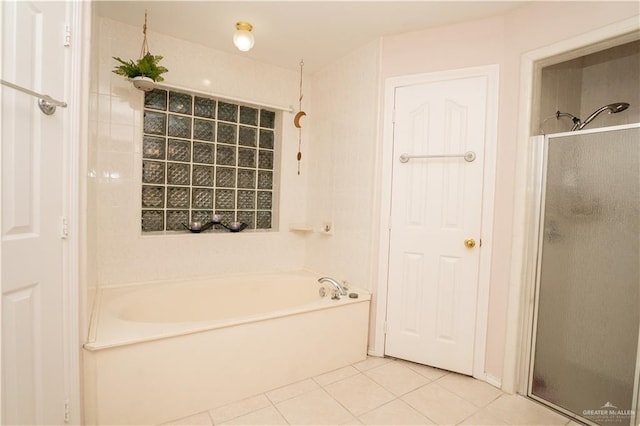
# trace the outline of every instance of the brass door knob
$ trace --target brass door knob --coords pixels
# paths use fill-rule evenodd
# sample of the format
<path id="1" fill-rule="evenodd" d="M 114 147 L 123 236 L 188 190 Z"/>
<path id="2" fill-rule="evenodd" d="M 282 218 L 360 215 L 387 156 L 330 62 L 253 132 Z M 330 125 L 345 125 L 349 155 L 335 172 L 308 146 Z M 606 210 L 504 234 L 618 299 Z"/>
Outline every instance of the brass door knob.
<path id="1" fill-rule="evenodd" d="M 467 248 L 471 248 L 475 247 L 476 243 L 474 239 L 473 238 L 469 238 L 464 240 L 464 244 Z"/>

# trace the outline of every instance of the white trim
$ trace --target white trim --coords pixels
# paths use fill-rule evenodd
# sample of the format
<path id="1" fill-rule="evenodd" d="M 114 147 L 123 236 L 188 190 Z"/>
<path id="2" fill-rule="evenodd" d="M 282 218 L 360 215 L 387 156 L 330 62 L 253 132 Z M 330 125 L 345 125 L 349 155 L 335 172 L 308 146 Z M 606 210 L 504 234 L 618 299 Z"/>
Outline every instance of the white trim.
<path id="1" fill-rule="evenodd" d="M 532 199 L 530 210 L 531 214 L 530 222 L 532 235 L 530 251 L 532 258 L 530 262 L 530 279 L 534 284 L 529 297 L 527 320 L 528 329 L 523 331 L 527 333 L 527 341 L 531 342 L 529 347 L 535 347 L 539 304 L 539 282 L 542 263 L 540 261 L 543 246 L 544 224 L 542 219 L 546 201 L 546 194 L 542 189 L 546 187 L 548 144 L 548 136 L 535 136 L 530 139 L 534 146 L 532 148 L 537 154 L 534 160 L 535 164 L 534 168 L 540 173 L 533 179 L 536 190 L 531 193 Z M 532 394 L 534 354 L 524 348 L 522 359 L 527 361 L 528 372 L 523 372 L 527 378 L 526 394 Z"/>
<path id="2" fill-rule="evenodd" d="M 483 246 L 480 253 L 476 323 L 476 336 L 473 367 L 473 377 L 487 381 L 488 377 L 485 373 L 485 361 L 492 246 L 497 134 L 499 65 L 490 65 L 431 73 L 394 77 L 386 80 L 385 87 L 381 178 L 381 191 L 378 263 L 378 281 L 376 291 L 376 321 L 374 327 L 375 344 L 369 352 L 378 356 L 384 355 L 385 336 L 384 329 L 387 305 L 389 245 L 393 148 L 393 111 L 395 90 L 400 87 L 439 81 L 482 76 L 487 78 L 487 114 L 485 138 L 481 237 Z"/>
<path id="3" fill-rule="evenodd" d="M 531 343 L 526 341 L 526 326 L 531 319 L 528 309 L 530 292 L 533 284 L 530 279 L 530 264 L 532 257 L 531 246 L 533 237 L 531 229 L 529 206 L 530 202 L 530 191 L 533 155 L 525 142 L 529 140 L 532 116 L 532 105 L 534 70 L 537 61 L 585 47 L 613 37 L 621 36 L 640 29 L 640 21 L 635 17 L 526 53 L 521 57 L 520 98 L 517 144 L 513 218 L 511 263 L 504 359 L 502 381 L 504 391 L 513 393 L 517 391 L 522 393 L 526 391 L 526 382 L 524 372 L 526 368 L 526 352 Z"/>
<path id="4" fill-rule="evenodd" d="M 525 266 L 527 279 L 534 281 L 537 275 L 539 248 L 540 222 L 542 207 L 542 181 L 544 173 L 544 136 L 536 136 L 529 139 L 528 150 L 531 160 L 528 173 L 532 178 L 527 190 L 529 203 L 527 209 L 527 229 L 529 234 L 533 236 L 527 249 L 529 254 Z M 525 295 L 527 303 L 525 316 L 527 320 L 521 330 L 523 337 L 521 351 L 523 370 L 519 373 L 521 377 L 528 377 L 530 361 L 530 352 L 527 348 L 533 338 L 535 319 L 535 285 Z M 526 389 L 519 389 L 519 393 L 526 393 Z"/>
<path id="5" fill-rule="evenodd" d="M 0 296 L 1 298 L 3 288 L 2 283 L 2 247 L 2 243 L 0 239 Z M 4 398 L 2 392 L 3 387 L 0 383 L 0 422 L 1 424 L 4 417 L 3 416 L 2 410 Z M 0 302 L 0 348 L 4 348 L 2 337 L 2 332 L 1 319 L 3 318 L 2 307 L 3 303 Z M 3 222 L 2 214 L 3 210 L 2 184 L 0 185 L 0 226 Z M 2 135 L 1 128 L 3 130 L 2 115 L 0 112 L 0 148 L 2 145 Z M 0 23 L 4 22 L 3 17 L 4 5 L 0 3 Z M 3 350 L 0 350 L 0 379 L 2 376 L 2 368 L 3 364 L 2 355 Z M 2 163 L 2 149 L 0 149 L 0 176 L 3 176 Z M 0 74 L 3 67 L 3 55 L 1 52 L 2 47 L 0 47 Z M 2 90 L 0 90 L 0 105 L 3 105 Z M 0 27 L 0 34 L 4 33 Z"/>
<path id="6" fill-rule="evenodd" d="M 82 420 L 80 359 L 81 347 L 81 339 L 79 326 L 80 312 L 80 252 L 81 242 L 85 235 L 80 232 L 81 210 L 81 175 L 82 165 L 80 152 L 83 141 L 87 140 L 88 88 L 88 71 L 89 55 L 87 42 L 91 23 L 90 15 L 91 3 L 67 0 L 67 18 L 71 31 L 70 49 L 65 60 L 65 97 L 70 101 L 65 120 L 65 127 L 63 180 L 65 189 L 65 197 L 63 203 L 64 214 L 68 221 L 69 235 L 63 246 L 63 275 L 64 333 L 65 339 L 64 350 L 66 385 L 70 424 L 81 424 Z"/>
<path id="7" fill-rule="evenodd" d="M 493 249 L 493 234 L 495 191 L 495 183 L 497 156 L 498 101 L 499 86 L 499 65 L 484 67 L 484 73 L 487 77 L 487 110 L 485 135 L 482 207 L 482 224 L 481 229 L 482 247 L 480 251 L 480 262 L 478 276 L 478 287 L 477 302 L 474 365 L 474 377 L 486 379 L 485 369 L 486 341 L 488 324 L 491 269 L 491 261 Z"/>
<path id="8" fill-rule="evenodd" d="M 379 274 L 380 267 L 379 256 L 381 241 L 389 241 L 383 239 L 383 235 L 379 232 L 381 220 L 381 215 L 382 195 L 380 189 L 382 185 L 384 174 L 375 169 L 373 173 L 372 200 L 372 211 L 374 214 L 374 219 L 371 224 L 372 241 L 370 255 L 371 262 L 369 266 L 369 271 L 371 278 L 372 300 L 372 306 L 371 323 L 376 333 L 375 325 L 379 323 L 384 327 L 384 321 L 385 315 L 379 318 L 377 308 L 379 305 L 378 301 L 379 295 L 376 291 L 379 287 L 379 283 L 387 278 Z M 382 68 L 382 61 L 383 41 L 381 37 L 378 40 L 378 60 L 377 67 L 378 73 L 377 84 L 376 135 L 374 160 L 374 164 L 381 164 L 384 157 L 384 149 L 383 144 L 384 136 L 381 127 L 383 120 L 384 100 L 385 94 L 382 89 L 384 80 L 381 73 L 379 72 Z M 372 344 L 368 349 L 368 354 L 372 356 L 384 357 L 384 339 L 376 338 L 375 333 Z M 386 292 L 384 298 L 386 307 Z"/>
<path id="9" fill-rule="evenodd" d="M 166 89 L 179 91 L 197 95 L 201 95 L 237 103 L 278 110 L 290 113 L 294 113 L 294 109 L 291 105 L 287 107 L 279 105 L 265 103 L 257 101 L 244 99 L 221 94 L 194 89 L 167 83 L 160 82 L 162 83 L 155 83 L 156 88 Z"/>
<path id="10" fill-rule="evenodd" d="M 486 375 L 485 373 L 485 379 L 484 381 L 493 386 L 499 389 L 501 389 L 502 385 L 501 380 L 498 378 L 492 375 L 487 373 Z"/>
<path id="11" fill-rule="evenodd" d="M 384 347 L 382 347 L 382 352 L 378 352 L 380 351 L 380 349 L 377 344 L 372 347 L 368 348 L 367 354 L 368 356 L 379 357 L 384 357 Z"/>
<path id="12" fill-rule="evenodd" d="M 388 272 L 390 229 L 391 183 L 393 148 L 393 112 L 395 84 L 390 78 L 385 81 L 383 123 L 383 136 L 381 146 L 380 199 L 379 244 L 378 256 L 377 285 L 373 292 L 375 296 L 374 308 L 376 312 L 374 328 L 374 347 L 370 349 L 370 353 L 374 353 L 379 356 L 384 356 L 385 340 L 385 327 L 387 304 Z"/>

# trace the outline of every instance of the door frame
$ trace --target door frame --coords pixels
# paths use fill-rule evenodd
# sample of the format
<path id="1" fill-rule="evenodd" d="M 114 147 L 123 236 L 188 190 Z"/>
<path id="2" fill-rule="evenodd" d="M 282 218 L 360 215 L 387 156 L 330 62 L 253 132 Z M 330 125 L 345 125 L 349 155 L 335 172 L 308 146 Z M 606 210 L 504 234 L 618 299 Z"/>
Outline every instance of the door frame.
<path id="1" fill-rule="evenodd" d="M 485 139 L 481 231 L 482 247 L 479 264 L 477 307 L 473 370 L 473 376 L 499 387 L 500 383 L 499 379 L 488 376 L 485 372 L 485 358 L 490 284 L 495 184 L 496 156 L 498 113 L 498 97 L 499 65 L 484 66 L 450 70 L 439 72 L 392 77 L 385 80 L 383 131 L 381 154 L 382 161 L 381 178 L 379 243 L 376 298 L 374 334 L 375 340 L 374 347 L 369 351 L 373 355 L 383 356 L 385 352 L 385 325 L 386 321 L 390 242 L 390 221 L 393 160 L 393 145 L 395 92 L 397 88 L 428 83 L 474 77 L 487 77 L 487 117 L 485 131 Z"/>
<path id="2" fill-rule="evenodd" d="M 63 190 L 62 214 L 67 218 L 68 236 L 62 247 L 62 291 L 64 315 L 63 319 L 65 384 L 67 398 L 65 410 L 70 424 L 82 424 L 82 405 L 80 357 L 81 350 L 80 319 L 81 296 L 80 291 L 81 275 L 83 271 L 80 254 L 84 246 L 84 240 L 82 207 L 86 201 L 81 193 L 84 188 L 82 176 L 86 168 L 85 151 L 81 142 L 87 140 L 88 130 L 88 101 L 89 39 L 91 20 L 91 3 L 68 0 L 64 3 L 67 24 L 69 28 L 69 50 L 66 54 L 65 63 L 65 86 L 64 99 L 68 104 L 67 109 L 58 109 L 57 114 L 64 115 L 64 123 L 62 147 L 65 162 L 61 179 Z M 3 18 L 3 8 L 0 6 L 0 23 Z M 0 207 L 2 202 L 2 193 L 0 188 Z M 0 346 L 3 341 L 0 328 Z M 2 58 L 0 54 L 0 70 L 2 67 Z M 2 173 L 2 164 L 0 160 L 0 176 Z M 0 208 L 0 222 L 2 219 L 2 209 Z M 2 313 L 2 303 L 0 303 L 0 316 Z M 2 244 L 0 244 L 0 256 L 2 253 Z M 0 275 L 2 272 L 2 265 L 0 261 Z M 0 403 L 0 417 L 3 411 Z M 59 41 L 63 43 L 62 36 Z M 0 353 L 0 366 L 2 361 Z"/>
<path id="3" fill-rule="evenodd" d="M 527 391 L 531 344 L 531 333 L 533 322 L 533 297 L 537 248 L 537 218 L 534 213 L 536 207 L 535 190 L 537 171 L 535 166 L 538 153 L 530 140 L 534 114 L 532 101 L 540 67 L 575 58 L 595 51 L 593 47 L 604 48 L 606 43 L 610 43 L 609 48 L 622 43 L 618 37 L 629 37 L 628 42 L 637 39 L 636 31 L 640 30 L 640 24 L 636 18 L 631 18 L 522 54 L 520 68 L 519 113 L 516 156 L 510 279 L 507 313 L 502 381 L 504 392 L 526 395 Z M 566 55 L 560 59 L 557 55 Z"/>
<path id="4" fill-rule="evenodd" d="M 63 250 L 63 279 L 65 350 L 65 362 L 67 386 L 69 424 L 82 424 L 84 417 L 83 411 L 81 356 L 83 340 L 82 330 L 86 330 L 86 298 L 81 286 L 86 280 L 86 263 L 84 254 L 87 250 L 86 241 L 86 164 L 88 132 L 91 43 L 92 7 L 91 2 L 66 0 L 68 25 L 70 30 L 68 58 L 65 63 L 65 78 L 66 96 L 69 104 L 65 124 L 64 152 L 66 161 L 63 173 L 64 191 L 63 210 L 68 222 L 68 235 Z"/>
<path id="5" fill-rule="evenodd" d="M 2 368 L 3 362 L 1 349 L 3 345 L 2 327 L 0 323 L 0 422 L 3 417 L 2 412 L 3 403 L 2 405 L 3 400 L 1 380 L 2 376 Z M 0 239 L 0 298 L 2 294 L 2 281 L 1 279 L 2 275 L 2 243 Z M 2 222 L 3 200 L 2 185 L 0 185 L 0 227 Z M 2 132 L 0 131 L 0 176 L 2 176 L 2 148 L 1 150 L 2 142 Z M 0 23 L 4 23 L 4 8 L 0 3 Z M 3 54 L 0 53 L 0 74 L 2 74 L 3 65 Z M 2 305 L 3 305 L 2 300 L 0 300 L 0 319 L 3 318 Z M 1 131 L 3 125 L 2 120 L 2 115 L 0 112 L 0 129 Z M 2 95 L 2 91 L 0 88 L 0 106 L 3 102 Z M 0 45 L 0 49 L 2 49 L 1 44 Z M 0 29 L 1 34 L 2 29 Z"/>

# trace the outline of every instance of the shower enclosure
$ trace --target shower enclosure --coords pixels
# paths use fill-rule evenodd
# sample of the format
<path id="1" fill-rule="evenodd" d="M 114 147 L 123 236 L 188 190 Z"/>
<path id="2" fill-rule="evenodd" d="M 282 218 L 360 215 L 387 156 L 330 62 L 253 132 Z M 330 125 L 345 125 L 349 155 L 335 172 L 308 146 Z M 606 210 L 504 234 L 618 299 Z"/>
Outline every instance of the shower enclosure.
<path id="1" fill-rule="evenodd" d="M 530 397 L 567 414 L 586 424 L 601 425 L 635 425 L 640 418 L 636 416 L 638 402 L 640 298 L 640 125 L 636 124 L 537 137 L 534 142 L 539 150 L 541 183 L 540 214 L 535 303 L 528 391 Z"/>

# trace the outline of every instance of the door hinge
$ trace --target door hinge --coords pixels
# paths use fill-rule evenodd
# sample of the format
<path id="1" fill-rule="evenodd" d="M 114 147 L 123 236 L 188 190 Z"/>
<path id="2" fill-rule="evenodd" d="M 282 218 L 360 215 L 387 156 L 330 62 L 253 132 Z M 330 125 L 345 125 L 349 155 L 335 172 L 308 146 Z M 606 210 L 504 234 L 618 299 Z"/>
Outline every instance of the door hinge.
<path id="1" fill-rule="evenodd" d="M 396 110 L 397 109 L 393 108 L 392 113 L 392 123 L 395 123 L 396 121 Z"/>
<path id="2" fill-rule="evenodd" d="M 70 419 L 70 403 L 69 399 L 65 399 L 64 404 L 64 423 L 69 423 Z"/>
<path id="3" fill-rule="evenodd" d="M 60 235 L 61 239 L 67 239 L 68 237 L 69 232 L 68 225 L 68 221 L 67 217 L 61 215 L 60 220 Z"/>
<path id="4" fill-rule="evenodd" d="M 482 247 L 482 240 L 480 237 L 479 242 L 479 247 Z"/>
<path id="5" fill-rule="evenodd" d="M 66 48 L 67 47 L 71 46 L 71 30 L 69 25 L 65 25 L 64 39 L 63 44 Z"/>
<path id="6" fill-rule="evenodd" d="M 383 333 L 386 334 L 387 334 L 388 330 L 388 323 L 386 320 L 383 324 Z"/>

